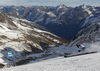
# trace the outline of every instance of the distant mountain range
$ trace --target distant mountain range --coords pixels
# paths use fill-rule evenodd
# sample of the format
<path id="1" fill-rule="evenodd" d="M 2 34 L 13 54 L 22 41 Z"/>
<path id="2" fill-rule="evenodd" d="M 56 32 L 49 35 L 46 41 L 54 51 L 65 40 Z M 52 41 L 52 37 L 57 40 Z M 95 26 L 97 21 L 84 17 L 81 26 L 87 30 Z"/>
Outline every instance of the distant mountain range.
<path id="1" fill-rule="evenodd" d="M 62 4 L 60 5 L 55 7 L 53 6 L 34 6 L 30 7 L 18 6 L 8 6 L 2 7 L 1 5 L 0 10 L 1 10 L 5 13 L 9 14 L 18 15 L 19 15 L 30 21 L 34 22 L 45 27 L 53 33 L 61 37 L 69 40 L 73 38 L 79 31 L 89 26 L 91 24 L 86 25 L 85 23 L 84 25 L 84 20 L 86 20 L 90 17 L 93 16 L 97 15 L 96 16 L 100 14 L 100 7 L 91 6 L 87 5 L 82 5 L 75 7 L 68 7 Z"/>

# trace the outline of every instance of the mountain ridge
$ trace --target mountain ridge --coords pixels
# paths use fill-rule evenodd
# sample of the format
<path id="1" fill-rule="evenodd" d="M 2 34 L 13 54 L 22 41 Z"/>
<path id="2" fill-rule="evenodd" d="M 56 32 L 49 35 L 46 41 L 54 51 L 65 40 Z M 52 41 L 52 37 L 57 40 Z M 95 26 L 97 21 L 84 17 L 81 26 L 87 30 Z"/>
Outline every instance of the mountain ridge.
<path id="1" fill-rule="evenodd" d="M 99 37 L 100 29 L 100 15 L 96 16 L 92 16 L 88 18 L 90 19 L 84 20 L 83 24 L 84 23 L 83 25 L 84 27 L 84 24 L 89 25 L 88 27 L 82 30 L 76 34 L 70 42 L 69 46 L 73 46 L 78 43 L 80 44 L 87 43 L 95 43 L 93 42 L 98 43 L 100 42 L 100 38 L 99 40 L 100 36 Z"/>
<path id="2" fill-rule="evenodd" d="M 60 4 L 62 5 L 54 6 L 33 6 L 29 7 L 19 6 L 12 6 L 2 7 L 0 10 L 1 10 L 6 13 L 10 14 L 14 14 L 19 15 L 30 21 L 34 22 L 47 28 L 50 32 L 68 40 L 72 39 L 79 31 L 89 26 L 90 25 L 86 26 L 79 26 L 83 24 L 81 23 L 90 16 L 90 17 L 92 16 L 99 15 L 100 13 L 100 7 L 98 7 L 86 5 L 85 4 L 74 7 L 67 7 L 66 5 Z"/>

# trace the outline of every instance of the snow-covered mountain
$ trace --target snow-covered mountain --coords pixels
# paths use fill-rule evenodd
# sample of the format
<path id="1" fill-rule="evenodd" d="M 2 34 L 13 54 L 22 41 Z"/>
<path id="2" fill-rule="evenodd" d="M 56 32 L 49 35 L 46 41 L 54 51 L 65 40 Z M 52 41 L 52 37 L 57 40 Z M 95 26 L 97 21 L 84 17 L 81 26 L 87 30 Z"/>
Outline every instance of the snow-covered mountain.
<path id="1" fill-rule="evenodd" d="M 82 28 L 80 24 L 84 21 L 82 20 L 87 19 L 90 17 L 88 16 L 97 15 L 100 13 L 100 7 L 90 6 L 86 5 L 82 5 L 72 8 L 74 7 L 68 7 L 62 4 L 60 5 L 55 7 L 53 6 L 35 6 L 29 7 L 19 6 L 15 7 L 17 6 L 12 6 L 0 7 L 1 10 L 6 13 L 10 14 L 19 15 L 30 21 L 34 22 L 41 25 L 45 27 L 53 33 L 59 36 L 69 40 L 73 37 L 82 29 L 88 27 L 86 26 L 82 26 Z"/>
<path id="2" fill-rule="evenodd" d="M 71 7 L 67 7 L 64 5 L 60 5 L 56 7 L 39 6 L 27 7 L 20 6 L 22 7 L 9 6 L 7 7 L 0 7 L 0 8 L 3 12 L 1 12 L 0 10 L 0 14 L 0 58 L 0 63 L 4 63 L 8 62 L 6 60 L 7 53 L 6 48 L 9 47 L 13 48 L 15 57 L 16 57 L 16 60 L 21 59 L 23 59 L 25 55 L 26 55 L 29 53 L 36 53 L 41 52 L 44 50 L 45 50 L 43 53 L 28 55 L 27 58 L 37 58 L 37 57 L 41 58 L 42 56 L 49 55 L 51 56 L 34 61 L 33 60 L 34 64 L 31 64 L 14 68 L 8 69 L 11 70 L 17 70 L 21 71 L 24 70 L 33 71 L 33 69 L 38 71 L 43 70 L 47 70 L 49 71 L 54 70 L 56 71 L 57 69 L 65 71 L 67 70 L 71 70 L 73 71 L 77 70 L 84 71 L 89 70 L 98 71 L 100 64 L 99 66 L 99 53 L 94 54 L 90 55 L 75 57 L 71 59 L 72 58 L 65 59 L 62 57 L 57 57 L 60 55 L 64 55 L 64 53 L 70 53 L 77 52 L 78 48 L 75 45 L 75 44 L 80 43 L 84 44 L 87 48 L 86 51 L 100 51 L 100 47 L 99 49 L 100 43 L 100 7 L 96 7 L 92 6 L 81 5 L 78 7 L 73 8 Z M 69 42 L 51 33 L 46 29 L 44 27 L 37 25 L 40 24 L 46 27 L 52 31 L 53 32 L 54 30 L 61 35 L 65 35 L 63 37 L 67 35 L 68 38 L 73 37 L 73 38 L 68 45 L 64 46 L 63 45 L 59 47 L 50 48 L 47 47 L 54 46 L 58 43 L 64 43 Z M 30 21 L 33 21 L 37 23 L 39 24 L 37 24 L 30 22 Z M 7 15 L 3 13 L 4 12 L 6 13 L 10 14 L 8 15 Z M 95 54 L 98 58 L 94 58 L 95 56 Z M 28 19 L 29 21 L 26 20 L 24 18 Z M 23 17 L 21 17 L 17 16 L 19 15 Z M 47 50 L 44 49 L 48 48 Z M 40 63 L 34 63 L 37 62 L 38 62 Z M 94 66 L 95 68 L 91 67 Z M 77 34 L 77 35 L 74 34 L 78 33 Z M 54 57 L 53 58 L 53 59 L 50 58 Z M 43 61 L 41 62 L 40 62 L 38 61 Z M 51 54 L 56 54 L 54 55 Z M 46 60 L 44 61 L 41 60 Z M 89 65 L 88 63 L 89 61 Z M 67 68 L 66 66 L 67 64 Z"/>
<path id="3" fill-rule="evenodd" d="M 86 43 L 99 43 L 100 41 L 100 13 L 99 15 L 91 16 L 87 17 L 81 24 L 82 28 L 84 26 L 88 26 L 87 28 L 84 29 L 79 32 L 78 33 L 75 37 L 74 35 L 74 38 L 70 41 L 70 43 L 71 41 L 70 46 L 75 46 L 75 44 L 79 43 L 83 43 L 81 44 Z M 90 25 L 89 27 L 88 25 Z"/>
<path id="4" fill-rule="evenodd" d="M 46 29 L 44 27 L 40 26 L 39 25 L 32 22 L 28 21 L 27 20 L 22 18 L 18 16 L 7 15 L 0 11 L 0 63 L 6 63 L 7 58 L 6 55 L 7 57 L 7 52 L 6 48 L 8 48 L 8 47 L 13 49 L 14 50 L 14 54 L 16 58 L 16 60 L 19 59 L 23 58 L 26 54 L 27 56 L 27 53 L 36 53 L 41 52 L 47 48 L 52 46 L 56 46 L 55 45 L 60 43 L 61 44 L 68 42 L 68 41 L 61 38 L 51 33 Z"/>

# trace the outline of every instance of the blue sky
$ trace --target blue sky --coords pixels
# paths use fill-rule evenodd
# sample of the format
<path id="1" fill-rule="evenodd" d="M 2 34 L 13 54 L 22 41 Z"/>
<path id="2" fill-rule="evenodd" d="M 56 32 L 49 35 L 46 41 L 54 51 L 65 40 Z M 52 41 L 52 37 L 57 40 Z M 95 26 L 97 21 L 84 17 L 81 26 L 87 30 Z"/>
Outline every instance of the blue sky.
<path id="1" fill-rule="evenodd" d="M 37 5 L 50 6 L 56 6 L 61 4 L 65 4 L 67 6 L 72 6 L 73 7 L 78 6 L 83 4 L 88 5 L 96 6 L 100 6 L 100 0 L 0 0 L 0 5 L 13 5 L 17 6 L 21 5 L 28 6 Z"/>

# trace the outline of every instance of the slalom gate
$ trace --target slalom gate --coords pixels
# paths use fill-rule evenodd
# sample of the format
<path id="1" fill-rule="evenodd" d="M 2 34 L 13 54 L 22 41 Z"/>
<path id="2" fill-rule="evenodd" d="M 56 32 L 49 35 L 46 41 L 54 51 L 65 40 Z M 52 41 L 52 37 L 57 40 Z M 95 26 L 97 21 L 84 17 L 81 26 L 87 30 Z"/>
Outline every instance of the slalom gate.
<path id="1" fill-rule="evenodd" d="M 7 67 L 14 66 L 16 66 L 16 63 L 15 58 L 13 53 L 13 49 L 11 48 L 7 48 Z"/>

